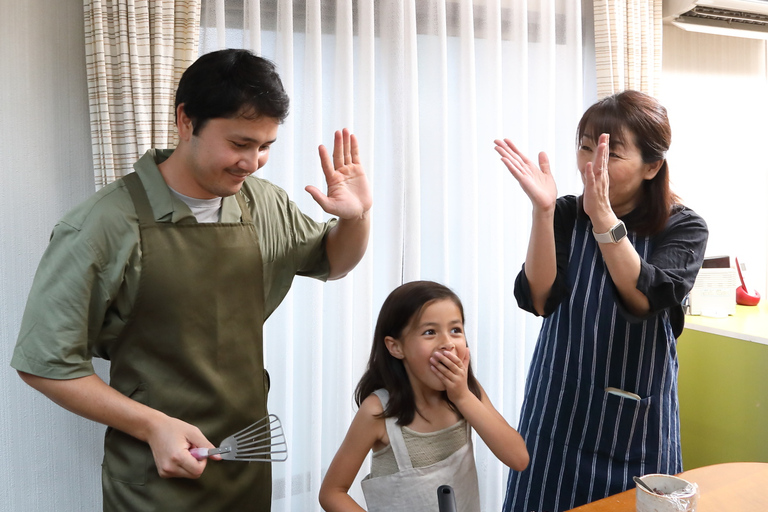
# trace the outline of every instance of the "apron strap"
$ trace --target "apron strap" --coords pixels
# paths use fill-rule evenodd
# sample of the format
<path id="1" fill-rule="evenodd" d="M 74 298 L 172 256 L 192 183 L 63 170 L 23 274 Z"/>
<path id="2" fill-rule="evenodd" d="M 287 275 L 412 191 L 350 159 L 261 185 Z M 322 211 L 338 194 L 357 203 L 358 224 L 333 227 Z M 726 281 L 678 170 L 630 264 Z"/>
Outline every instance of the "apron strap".
<path id="1" fill-rule="evenodd" d="M 151 207 L 147 194 L 139 177 L 136 172 L 132 172 L 122 178 L 132 198 L 140 224 L 145 225 L 150 225 L 155 224 L 154 213 Z M 242 221 L 244 223 L 252 223 L 252 218 L 246 202 L 243 196 L 242 192 L 238 192 L 235 197 L 240 208 Z"/>
<path id="2" fill-rule="evenodd" d="M 388 416 L 385 420 L 386 429 L 399 471 L 412 468 L 412 464 L 403 437 L 401 428 L 396 423 L 396 418 Z M 388 391 L 384 389 L 380 389 L 373 392 L 379 397 L 382 404 L 383 409 L 386 409 L 388 403 L 389 395 Z"/>
<path id="3" fill-rule="evenodd" d="M 246 202 L 243 195 L 242 191 L 235 194 L 236 199 L 241 211 L 241 218 L 243 223 L 252 223 L 251 215 Z"/>
<path id="4" fill-rule="evenodd" d="M 122 178 L 132 198 L 139 221 L 140 225 L 155 225 L 154 215 L 147 194 L 139 177 L 136 172 L 132 172 Z"/>

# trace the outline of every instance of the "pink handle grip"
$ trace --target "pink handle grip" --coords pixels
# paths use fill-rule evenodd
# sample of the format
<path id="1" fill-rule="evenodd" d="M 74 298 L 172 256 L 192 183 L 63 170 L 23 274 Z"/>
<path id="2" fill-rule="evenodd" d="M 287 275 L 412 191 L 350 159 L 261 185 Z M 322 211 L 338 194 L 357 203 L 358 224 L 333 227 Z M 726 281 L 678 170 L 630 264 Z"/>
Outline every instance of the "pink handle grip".
<path id="1" fill-rule="evenodd" d="M 202 460 L 208 457 L 208 453 L 209 449 L 207 448 L 193 448 L 189 450 L 191 454 L 194 457 L 198 460 Z"/>

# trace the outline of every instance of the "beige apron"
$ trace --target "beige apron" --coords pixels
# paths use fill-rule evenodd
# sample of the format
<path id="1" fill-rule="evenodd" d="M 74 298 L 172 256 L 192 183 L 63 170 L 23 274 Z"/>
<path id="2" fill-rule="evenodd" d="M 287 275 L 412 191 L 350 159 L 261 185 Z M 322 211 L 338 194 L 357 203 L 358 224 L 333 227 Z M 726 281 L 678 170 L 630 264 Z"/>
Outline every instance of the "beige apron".
<path id="1" fill-rule="evenodd" d="M 242 223 L 199 224 L 193 219 L 179 223 L 156 223 L 148 198 L 137 174 L 133 173 L 124 178 L 138 214 L 142 254 L 140 283 L 132 315 L 118 340 L 107 354 L 111 360 L 110 385 L 126 396 L 198 427 L 212 443 L 218 444 L 227 436 L 266 416 L 268 378 L 263 368 L 262 337 L 264 314 L 262 263 L 257 234 L 244 200 L 238 192 L 236 196 L 242 212 Z M 176 512 L 237 511 L 269 511 L 271 502 L 271 469 L 268 463 L 210 461 L 200 479 L 160 479 L 148 444 L 109 427 L 106 433 L 103 478 L 104 511 Z"/>
<path id="2" fill-rule="evenodd" d="M 480 512 L 479 490 L 471 437 L 471 428 L 467 422 L 467 443 L 447 458 L 429 466 L 414 468 L 403 439 L 401 427 L 396 424 L 396 418 L 386 418 L 386 428 L 399 471 L 395 474 L 374 478 L 366 477 L 361 484 L 369 512 L 439 512 L 437 489 L 442 485 L 450 485 L 454 491 L 458 512 Z M 387 406 L 389 396 L 387 390 L 381 389 L 375 392 L 381 401 L 383 408 Z"/>

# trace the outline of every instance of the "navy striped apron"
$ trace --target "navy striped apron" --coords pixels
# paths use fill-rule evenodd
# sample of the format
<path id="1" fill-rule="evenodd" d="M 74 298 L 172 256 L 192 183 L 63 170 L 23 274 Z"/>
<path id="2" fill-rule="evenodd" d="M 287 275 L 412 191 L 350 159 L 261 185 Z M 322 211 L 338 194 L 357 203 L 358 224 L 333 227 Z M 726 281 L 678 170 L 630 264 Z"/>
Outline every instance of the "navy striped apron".
<path id="1" fill-rule="evenodd" d="M 592 224 L 587 218 L 577 218 L 572 236 L 568 268 L 569 294 L 552 314 L 543 321 L 527 380 L 519 431 L 526 441 L 531 458 L 530 466 L 523 472 L 510 471 L 503 510 L 522 512 L 555 512 L 569 509 L 634 487 L 632 476 L 656 472 L 673 474 L 682 471 L 677 393 L 677 363 L 676 345 L 667 310 L 644 321 L 629 323 L 617 305 L 616 292 L 591 230 Z M 653 249 L 651 239 L 630 233 L 629 238 L 641 257 L 647 260 Z M 639 395 L 640 401 L 605 392 L 609 386 Z"/>

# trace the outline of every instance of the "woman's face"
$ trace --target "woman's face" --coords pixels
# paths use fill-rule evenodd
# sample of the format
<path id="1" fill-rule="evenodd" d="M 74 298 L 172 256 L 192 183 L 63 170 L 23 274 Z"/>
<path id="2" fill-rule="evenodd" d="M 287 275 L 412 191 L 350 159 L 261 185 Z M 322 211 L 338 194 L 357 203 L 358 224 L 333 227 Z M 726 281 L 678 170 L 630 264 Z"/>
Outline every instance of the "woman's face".
<path id="1" fill-rule="evenodd" d="M 635 143 L 635 135 L 627 129 L 619 137 L 611 137 L 608 166 L 609 184 L 609 197 L 611 206 L 618 217 L 622 216 L 632 211 L 642 198 L 642 187 L 643 181 L 653 179 L 661 166 L 662 161 L 644 164 L 640 150 Z M 586 135 L 581 139 L 577 155 L 577 161 L 579 170 L 583 177 L 586 163 L 594 161 L 597 145 L 597 141 Z"/>

